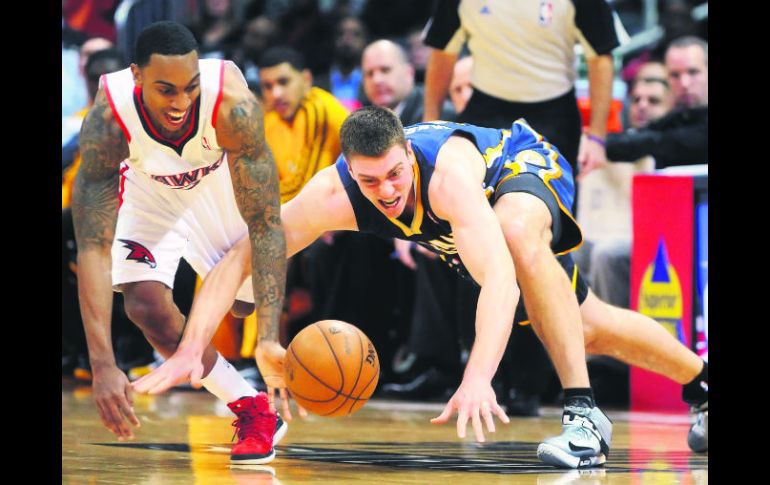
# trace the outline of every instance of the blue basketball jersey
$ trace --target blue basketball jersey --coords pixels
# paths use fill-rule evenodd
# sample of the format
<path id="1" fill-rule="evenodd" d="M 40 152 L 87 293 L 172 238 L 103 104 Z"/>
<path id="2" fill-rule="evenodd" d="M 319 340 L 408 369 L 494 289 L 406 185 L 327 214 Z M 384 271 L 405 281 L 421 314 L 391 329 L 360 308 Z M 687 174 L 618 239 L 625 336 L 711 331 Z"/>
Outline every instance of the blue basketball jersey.
<path id="1" fill-rule="evenodd" d="M 411 141 L 417 164 L 413 165 L 415 198 L 414 211 L 410 220 L 387 217 L 365 198 L 349 171 L 343 156 L 339 157 L 336 163 L 337 170 L 353 208 L 359 230 L 386 238 L 396 238 L 409 240 L 421 245 L 438 254 L 440 258 L 464 277 L 469 276 L 458 255 L 449 222 L 438 217 L 432 210 L 428 196 L 428 189 L 439 150 L 451 135 L 463 136 L 473 142 L 481 154 L 487 167 L 482 187 L 491 206 L 497 200 L 496 192 L 503 182 L 524 173 L 536 174 L 554 195 L 562 212 L 562 222 L 573 225 L 568 231 L 562 231 L 562 237 L 552 245 L 555 253 L 560 254 L 573 250 L 583 241 L 580 231 L 570 212 L 574 196 L 574 186 L 570 165 L 544 137 L 529 127 L 522 118 L 513 123 L 510 130 L 493 129 L 466 124 L 440 121 L 415 124 L 405 128 L 406 139 Z"/>

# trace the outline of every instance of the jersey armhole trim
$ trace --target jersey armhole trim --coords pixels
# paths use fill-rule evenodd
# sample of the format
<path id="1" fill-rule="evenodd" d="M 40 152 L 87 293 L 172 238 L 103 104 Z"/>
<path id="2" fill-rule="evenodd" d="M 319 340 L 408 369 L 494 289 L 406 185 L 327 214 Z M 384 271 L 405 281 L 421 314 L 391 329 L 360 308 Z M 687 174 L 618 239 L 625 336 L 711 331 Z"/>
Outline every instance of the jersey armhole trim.
<path id="1" fill-rule="evenodd" d="M 225 62 L 223 59 L 220 64 L 219 81 L 219 91 L 215 103 L 213 110 L 211 124 L 216 130 L 216 124 L 218 113 L 219 108 L 223 97 L 223 91 Z"/>
<path id="2" fill-rule="evenodd" d="M 113 114 L 129 143 L 131 142 L 131 136 L 119 114 L 112 97 L 110 92 L 107 80 L 106 75 L 102 75 L 101 80 L 107 98 Z"/>

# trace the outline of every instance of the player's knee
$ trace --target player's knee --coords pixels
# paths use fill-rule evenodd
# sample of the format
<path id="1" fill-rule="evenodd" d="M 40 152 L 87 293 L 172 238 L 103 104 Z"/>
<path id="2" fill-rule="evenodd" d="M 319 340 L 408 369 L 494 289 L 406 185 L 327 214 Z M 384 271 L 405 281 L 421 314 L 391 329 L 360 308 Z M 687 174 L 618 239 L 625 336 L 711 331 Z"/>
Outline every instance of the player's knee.
<path id="1" fill-rule="evenodd" d="M 255 310 L 255 304 L 239 300 L 235 300 L 230 310 L 230 312 L 234 317 L 239 318 L 245 318 L 252 314 Z"/>
<path id="2" fill-rule="evenodd" d="M 161 287 L 153 285 L 132 284 L 124 286 L 124 298 L 126 314 L 132 322 L 140 328 L 144 334 L 157 344 L 162 345 L 176 345 L 180 336 L 180 330 L 174 322 L 178 312 L 175 307 L 172 300 L 166 295 Z"/>
<path id="3" fill-rule="evenodd" d="M 538 231 L 529 225 L 526 218 L 516 219 L 508 221 L 502 226 L 505 239 L 512 256 L 517 269 L 526 270 L 537 262 L 538 258 L 542 257 L 542 254 L 550 254 L 551 250 L 547 243 L 542 238 Z"/>

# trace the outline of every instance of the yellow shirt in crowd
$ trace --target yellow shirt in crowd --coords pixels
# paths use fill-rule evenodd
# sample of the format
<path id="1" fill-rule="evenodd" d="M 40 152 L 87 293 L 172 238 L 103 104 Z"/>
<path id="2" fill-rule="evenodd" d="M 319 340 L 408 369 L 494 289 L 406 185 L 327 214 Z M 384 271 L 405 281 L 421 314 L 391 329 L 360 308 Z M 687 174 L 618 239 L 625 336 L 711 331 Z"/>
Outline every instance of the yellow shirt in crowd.
<path id="1" fill-rule="evenodd" d="M 286 122 L 274 111 L 265 112 L 265 128 L 266 140 L 274 155 L 279 172 L 281 204 L 293 198 L 314 174 L 335 162 L 341 151 L 339 136 L 341 126 L 348 114 L 347 110 L 331 93 L 313 86 L 303 101 L 291 123 Z"/>

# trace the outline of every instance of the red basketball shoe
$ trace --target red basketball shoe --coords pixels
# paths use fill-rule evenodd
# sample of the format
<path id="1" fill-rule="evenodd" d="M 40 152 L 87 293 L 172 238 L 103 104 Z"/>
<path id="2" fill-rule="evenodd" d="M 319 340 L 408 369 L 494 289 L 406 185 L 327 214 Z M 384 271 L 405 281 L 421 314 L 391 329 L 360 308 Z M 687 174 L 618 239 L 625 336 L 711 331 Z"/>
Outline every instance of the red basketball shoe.
<path id="1" fill-rule="evenodd" d="M 244 397 L 227 405 L 238 417 L 232 424 L 236 429 L 238 441 L 231 450 L 231 464 L 240 465 L 253 465 L 269 463 L 274 459 L 275 455 L 274 445 L 285 435 L 288 427 L 278 415 L 270 412 L 266 393 L 260 393 L 255 397 Z"/>

